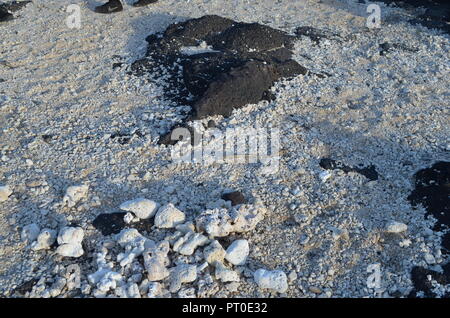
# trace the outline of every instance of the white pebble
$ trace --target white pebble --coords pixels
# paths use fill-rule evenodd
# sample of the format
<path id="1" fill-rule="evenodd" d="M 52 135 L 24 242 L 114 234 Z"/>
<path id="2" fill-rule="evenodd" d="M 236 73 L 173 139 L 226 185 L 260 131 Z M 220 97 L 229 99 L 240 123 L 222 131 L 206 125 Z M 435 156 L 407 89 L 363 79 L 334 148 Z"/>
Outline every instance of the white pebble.
<path id="1" fill-rule="evenodd" d="M 244 265 L 249 254 L 249 244 L 247 240 L 236 240 L 227 248 L 226 253 L 225 259 L 229 262 L 234 265 Z"/>
<path id="2" fill-rule="evenodd" d="M 0 186 L 0 202 L 3 202 L 7 200 L 12 193 L 11 188 L 10 190 L 9 186 Z"/>
<path id="3" fill-rule="evenodd" d="M 279 293 L 285 293 L 288 288 L 287 278 L 286 274 L 282 271 L 278 270 L 270 271 L 263 269 L 258 269 L 254 274 L 254 279 L 257 284 L 260 288 L 273 290 Z"/>

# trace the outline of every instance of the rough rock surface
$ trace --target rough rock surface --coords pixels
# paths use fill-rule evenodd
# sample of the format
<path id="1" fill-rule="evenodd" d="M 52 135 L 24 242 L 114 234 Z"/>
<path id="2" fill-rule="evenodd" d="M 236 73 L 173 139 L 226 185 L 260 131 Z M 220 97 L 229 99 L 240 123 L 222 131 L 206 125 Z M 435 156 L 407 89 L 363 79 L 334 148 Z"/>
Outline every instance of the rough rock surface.
<path id="1" fill-rule="evenodd" d="M 260 288 L 269 289 L 275 291 L 279 293 L 283 293 L 288 289 L 287 277 L 284 272 L 279 270 L 275 270 L 271 271 L 263 269 L 258 269 L 254 274 L 255 283 L 256 282 Z"/>

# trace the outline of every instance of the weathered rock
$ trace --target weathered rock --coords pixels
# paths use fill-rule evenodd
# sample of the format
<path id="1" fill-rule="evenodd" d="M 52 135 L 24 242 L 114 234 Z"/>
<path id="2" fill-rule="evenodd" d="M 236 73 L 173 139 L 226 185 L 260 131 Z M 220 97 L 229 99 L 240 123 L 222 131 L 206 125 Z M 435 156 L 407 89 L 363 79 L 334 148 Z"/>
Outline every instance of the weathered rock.
<path id="1" fill-rule="evenodd" d="M 59 245 L 56 251 L 56 253 L 62 256 L 67 257 L 78 257 L 82 256 L 84 252 L 81 243 L 84 236 L 84 232 L 82 228 L 78 227 L 64 227 L 60 232 L 58 236 L 57 241 Z"/>
<path id="2" fill-rule="evenodd" d="M 223 209 L 219 209 L 207 210 L 203 212 L 197 217 L 196 222 L 197 227 L 200 231 L 204 231 L 212 237 L 221 237 L 228 236 L 231 232 L 235 232 L 239 233 L 253 230 L 259 222 L 263 219 L 267 209 L 261 205 L 240 205 L 235 207 L 230 211 Z"/>
<path id="3" fill-rule="evenodd" d="M 22 241 L 32 242 L 36 240 L 40 233 L 40 229 L 38 225 L 34 223 L 33 223 L 24 227 L 21 232 L 21 237 Z"/>
<path id="4" fill-rule="evenodd" d="M 58 241 L 58 244 L 70 244 L 81 243 L 84 237 L 84 232 L 82 228 L 78 227 L 65 227 L 60 230 L 57 241 Z"/>
<path id="5" fill-rule="evenodd" d="M 0 202 L 4 202 L 4 201 L 8 200 L 9 196 L 13 193 L 12 192 L 9 186 L 0 186 Z"/>
<path id="6" fill-rule="evenodd" d="M 134 213 L 138 218 L 142 219 L 146 219 L 150 218 L 155 215 L 156 211 L 157 211 L 158 205 L 157 203 L 151 200 L 143 198 L 138 198 L 133 200 L 127 201 L 125 202 L 120 205 L 120 209 L 126 211 Z"/>
<path id="7" fill-rule="evenodd" d="M 45 249 L 49 249 L 55 242 L 57 237 L 57 232 L 53 230 L 49 229 L 43 229 L 37 238 L 35 242 L 32 243 L 31 248 L 36 251 Z"/>
<path id="8" fill-rule="evenodd" d="M 89 190 L 89 186 L 87 185 L 74 185 L 76 186 L 71 186 L 67 188 L 66 193 L 63 199 L 63 202 L 67 204 L 70 207 L 74 207 L 76 204 L 78 202 L 87 196 Z"/>
<path id="9" fill-rule="evenodd" d="M 204 259 L 210 264 L 214 264 L 216 262 L 222 263 L 226 254 L 226 252 L 220 243 L 216 240 L 215 240 L 203 250 Z"/>
<path id="10" fill-rule="evenodd" d="M 283 271 L 277 270 L 270 271 L 263 269 L 258 269 L 254 274 L 254 279 L 257 284 L 260 288 L 273 290 L 279 293 L 285 293 L 288 288 L 287 276 Z"/>
<path id="11" fill-rule="evenodd" d="M 192 232 L 188 232 L 182 237 L 177 240 L 173 246 L 173 250 L 183 255 L 188 255 L 186 256 L 192 255 L 197 247 L 202 246 L 208 243 L 208 238 L 205 236 L 201 234 Z"/>
<path id="12" fill-rule="evenodd" d="M 398 233 L 405 232 L 407 229 L 408 228 L 406 224 L 394 221 L 390 221 L 386 226 L 386 232 L 391 233 Z"/>
<path id="13" fill-rule="evenodd" d="M 147 271 L 147 277 L 148 281 L 152 282 L 156 281 L 160 281 L 168 277 L 170 273 L 167 267 L 171 263 L 167 255 L 169 253 L 170 249 L 169 243 L 166 241 L 162 241 L 153 248 L 146 249 L 143 254 L 144 258 L 144 265 Z"/>
<path id="14" fill-rule="evenodd" d="M 173 204 L 169 203 L 158 210 L 155 217 L 154 224 L 159 228 L 172 228 L 179 224 L 184 223 L 185 219 L 185 214 L 174 206 Z"/>
<path id="15" fill-rule="evenodd" d="M 234 265 L 241 265 L 245 264 L 245 262 L 249 254 L 249 244 L 247 240 L 236 240 L 227 248 L 226 253 L 225 259 L 229 262 Z"/>
<path id="16" fill-rule="evenodd" d="M 220 280 L 225 283 L 228 282 L 236 282 L 240 281 L 240 278 L 238 273 L 225 267 L 221 262 L 215 262 L 214 267 L 215 265 L 215 275 L 216 279 Z"/>
<path id="17" fill-rule="evenodd" d="M 171 293 L 173 293 L 178 292 L 181 287 L 182 283 L 187 283 L 195 281 L 197 278 L 197 269 L 195 265 L 182 264 L 175 267 L 171 269 L 170 280 L 170 285 L 169 289 Z"/>

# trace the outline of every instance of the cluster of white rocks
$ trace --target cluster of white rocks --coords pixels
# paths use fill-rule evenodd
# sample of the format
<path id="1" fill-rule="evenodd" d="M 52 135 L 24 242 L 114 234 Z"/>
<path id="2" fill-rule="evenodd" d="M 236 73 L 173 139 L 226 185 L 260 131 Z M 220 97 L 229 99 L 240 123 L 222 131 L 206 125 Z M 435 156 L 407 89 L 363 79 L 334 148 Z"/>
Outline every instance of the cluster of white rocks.
<path id="1" fill-rule="evenodd" d="M 64 257 L 72 257 L 76 258 L 82 256 L 84 252 L 82 246 L 82 242 L 84 235 L 84 230 L 79 227 L 63 227 L 58 233 L 54 230 L 46 228 L 41 230 L 38 225 L 33 223 L 22 228 L 21 237 L 23 241 L 31 243 L 30 248 L 35 251 L 48 250 L 56 241 L 58 245 L 56 253 Z"/>
<path id="2" fill-rule="evenodd" d="M 144 198 L 139 198 L 121 203 L 120 209 L 127 212 L 123 220 L 129 224 L 138 220 L 154 218 L 153 222 L 156 228 L 170 232 L 163 240 L 155 241 L 146 237 L 133 228 L 126 228 L 106 242 L 101 242 L 94 257 L 97 267 L 96 271 L 87 275 L 87 282 L 81 289 L 82 293 L 96 297 L 164 297 L 171 294 L 176 294 L 180 297 L 192 297 L 199 293 L 218 289 L 218 282 L 226 284 L 227 290 L 236 291 L 241 281 L 241 271 L 237 271 L 232 267 L 245 265 L 250 251 L 249 241 L 237 238 L 226 250 L 215 237 L 227 237 L 232 233 L 241 233 L 253 230 L 266 214 L 266 209 L 260 202 L 254 205 L 244 204 L 227 208 L 216 208 L 207 210 L 199 214 L 193 222 L 187 220 L 186 214 L 171 203 L 162 206 L 155 201 Z M 21 234 L 22 240 L 28 242 L 33 251 L 48 250 L 57 243 L 56 254 L 65 257 L 78 258 L 84 254 L 82 243 L 85 233 L 81 227 L 63 227 L 58 231 L 46 228 L 41 230 L 38 225 L 33 223 L 23 227 Z M 259 287 L 282 293 L 287 290 L 287 277 L 282 271 L 257 270 L 253 278 Z M 82 185 L 69 187 L 62 202 L 72 208 L 86 196 L 90 187 Z M 50 289 L 43 289 L 37 293 L 46 297 L 57 297 L 65 287 L 66 279 L 58 277 Z M 198 288 L 183 288 L 184 284 L 195 282 Z M 139 257 L 143 258 L 143 263 L 139 262 Z"/>
<path id="3" fill-rule="evenodd" d="M 97 271 L 87 276 L 94 289 L 91 294 L 96 297 L 163 297 L 174 293 L 181 297 L 191 297 L 196 295 L 195 288 L 183 288 L 184 284 L 188 284 L 197 281 L 199 288 L 198 292 L 206 287 L 212 289 L 217 287 L 216 281 L 226 284 L 233 284 L 229 290 L 237 290 L 241 278 L 239 272 L 232 267 L 245 265 L 250 251 L 249 241 L 242 239 L 235 240 L 226 250 L 214 237 L 224 237 L 232 233 L 240 233 L 253 230 L 266 213 L 266 209 L 262 204 L 254 205 L 239 205 L 229 210 L 225 209 L 206 210 L 197 217 L 194 222 L 186 221 L 186 215 L 171 203 L 162 206 L 149 199 L 140 198 L 122 203 L 119 208 L 132 214 L 132 218 L 145 219 L 154 217 L 154 224 L 158 229 L 174 230 L 159 242 L 147 238 L 133 228 L 125 229 L 115 236 L 112 244 L 102 245 L 96 257 Z M 254 278 L 259 287 L 282 293 L 287 290 L 287 279 L 285 273 L 278 271 L 271 272 L 262 269 L 256 272 Z M 119 248 L 115 261 L 111 259 L 115 245 Z M 137 259 L 143 256 L 143 266 Z M 209 267 L 210 271 L 204 271 Z"/>

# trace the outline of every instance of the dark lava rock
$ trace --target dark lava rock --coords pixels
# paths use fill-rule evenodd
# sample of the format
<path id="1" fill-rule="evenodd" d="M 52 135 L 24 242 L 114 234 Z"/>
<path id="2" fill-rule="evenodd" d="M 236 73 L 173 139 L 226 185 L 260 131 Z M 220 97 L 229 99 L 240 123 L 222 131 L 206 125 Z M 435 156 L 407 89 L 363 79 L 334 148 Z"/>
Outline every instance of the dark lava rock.
<path id="1" fill-rule="evenodd" d="M 450 162 L 441 161 L 436 163 L 430 168 L 420 170 L 415 175 L 415 188 L 408 198 L 412 206 L 416 206 L 420 204 L 427 210 L 427 215 L 433 215 L 437 220 L 433 230 L 439 231 L 450 228 Z"/>
<path id="2" fill-rule="evenodd" d="M 116 213 L 107 213 L 98 215 L 93 222 L 93 226 L 98 230 L 105 236 L 119 233 L 127 225 L 124 221 L 124 216 L 127 214 L 122 212 L 118 212 Z"/>
<path id="3" fill-rule="evenodd" d="M 343 171 L 346 173 L 351 172 L 355 172 L 360 174 L 372 181 L 377 180 L 378 180 L 378 173 L 374 165 L 369 165 L 371 166 L 361 168 L 357 167 L 351 167 L 346 165 L 339 161 L 334 160 L 329 158 L 324 158 L 320 160 L 319 164 L 323 169 L 330 170 L 334 170 L 338 169 Z"/>
<path id="4" fill-rule="evenodd" d="M 340 37 L 336 34 L 328 31 L 322 30 L 317 29 L 309 26 L 301 26 L 303 27 L 298 27 L 295 32 L 297 36 L 304 36 L 308 37 L 314 42 L 317 44 L 323 39 L 338 38 Z"/>
<path id="5" fill-rule="evenodd" d="M 409 47 L 400 43 L 392 43 L 384 42 L 379 45 L 380 49 L 380 55 L 384 56 L 388 53 L 395 50 L 400 50 L 412 53 L 414 53 L 418 52 L 418 49 Z"/>
<path id="6" fill-rule="evenodd" d="M 244 196 L 241 192 L 237 191 L 232 192 L 223 194 L 221 198 L 226 201 L 231 201 L 232 205 L 233 206 L 246 203 L 246 200 Z"/>
<path id="7" fill-rule="evenodd" d="M 409 295 L 410 298 L 414 298 L 417 297 L 417 292 L 422 291 L 425 297 L 432 298 L 436 297 L 435 293 L 432 291 L 433 287 L 431 281 L 427 279 L 429 274 L 433 280 L 437 281 L 440 285 L 445 285 L 450 283 L 450 272 L 448 268 L 444 268 L 444 273 L 439 273 L 439 272 L 423 268 L 424 267 L 414 266 L 411 271 L 411 279 L 413 283 L 414 288 Z"/>
<path id="8" fill-rule="evenodd" d="M 14 19 L 14 17 L 12 14 L 13 12 L 17 12 L 29 3 L 32 1 L 11 1 L 13 2 L 1 3 L 0 4 L 0 22 L 5 22 Z"/>
<path id="9" fill-rule="evenodd" d="M 450 33 L 450 2 L 447 0 L 380 0 L 380 2 L 396 6 L 407 9 L 424 8 L 426 13 L 420 15 L 413 19 L 408 22 L 416 24 L 420 24 L 428 28 L 433 28 L 441 30 L 446 33 Z"/>
<path id="10" fill-rule="evenodd" d="M 297 37 L 261 24 L 253 23 L 242 23 L 218 16 L 210 15 L 196 19 L 192 19 L 181 23 L 170 25 L 164 32 L 151 35 L 146 39 L 148 43 L 147 57 L 133 63 L 131 70 L 133 74 L 140 76 L 150 73 L 163 76 L 168 86 L 166 90 L 166 96 L 179 104 L 192 106 L 192 112 L 187 116 L 186 121 L 204 118 L 209 116 L 218 115 L 229 116 L 234 109 L 240 108 L 248 104 L 270 99 L 269 90 L 275 82 L 283 78 L 287 78 L 307 73 L 306 69 L 291 58 L 293 45 Z M 197 46 L 204 42 L 213 49 L 203 53 L 187 55 L 182 52 L 182 47 Z"/>

